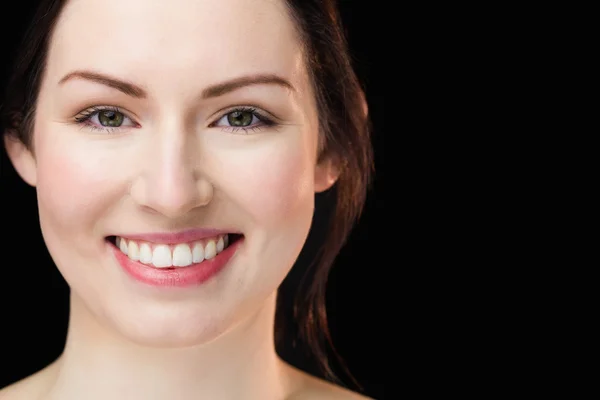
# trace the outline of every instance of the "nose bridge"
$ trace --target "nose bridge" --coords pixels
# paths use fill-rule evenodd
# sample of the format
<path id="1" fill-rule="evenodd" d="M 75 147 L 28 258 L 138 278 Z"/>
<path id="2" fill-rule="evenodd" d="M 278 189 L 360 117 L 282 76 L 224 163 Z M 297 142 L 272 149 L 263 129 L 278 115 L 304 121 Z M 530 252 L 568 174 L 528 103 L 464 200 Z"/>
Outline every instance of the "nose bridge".
<path id="1" fill-rule="evenodd" d="M 194 167 L 188 157 L 184 136 L 179 132 L 165 132 L 156 136 L 152 152 L 156 156 L 149 160 L 150 168 L 150 172 L 149 176 L 152 181 L 152 185 L 160 192 L 162 192 L 166 195 L 181 195 L 191 188 L 195 180 L 195 174 Z"/>
<path id="2" fill-rule="evenodd" d="M 145 152 L 143 172 L 132 188 L 132 196 L 139 203 L 169 217 L 181 216 L 196 207 L 207 204 L 212 196 L 212 188 L 204 182 L 198 167 L 196 149 L 197 144 L 193 141 L 193 135 L 187 132 L 181 124 L 164 124 L 154 132 L 150 133 L 145 143 L 149 151 Z"/>

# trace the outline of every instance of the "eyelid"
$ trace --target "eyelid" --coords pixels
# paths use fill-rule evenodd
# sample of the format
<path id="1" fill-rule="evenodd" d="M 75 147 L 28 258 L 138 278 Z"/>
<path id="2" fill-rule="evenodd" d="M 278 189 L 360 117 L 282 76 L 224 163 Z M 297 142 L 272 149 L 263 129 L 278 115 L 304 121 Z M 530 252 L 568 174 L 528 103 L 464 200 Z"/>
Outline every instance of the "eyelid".
<path id="1" fill-rule="evenodd" d="M 279 119 L 271 113 L 266 111 L 262 108 L 251 104 L 247 104 L 245 105 L 240 105 L 229 107 L 219 111 L 212 115 L 218 115 L 214 119 L 211 117 L 212 122 L 208 125 L 213 125 L 228 114 L 237 111 L 244 111 L 251 112 L 265 119 L 274 123 L 279 121 Z"/>
<path id="2" fill-rule="evenodd" d="M 219 112 L 219 117 L 208 125 L 209 128 L 216 127 L 226 132 L 235 133 L 241 131 L 245 134 L 249 134 L 251 132 L 259 132 L 265 129 L 278 127 L 280 123 L 277 118 L 272 116 L 271 114 L 256 106 L 243 106 L 239 105 Z M 253 116 L 251 121 L 259 120 L 252 125 L 246 126 L 237 126 L 217 125 L 218 122 L 226 118 L 228 114 L 234 113 L 235 112 L 248 112 Z"/>
<path id="3" fill-rule="evenodd" d="M 101 111 L 105 111 L 107 110 L 117 112 L 132 120 L 134 119 L 130 117 L 128 112 L 126 112 L 119 107 L 115 106 L 99 105 L 101 106 L 95 105 L 97 106 L 92 106 L 85 109 L 76 114 L 73 118 L 77 121 L 81 121 L 90 118 L 95 115 Z"/>
<path id="4" fill-rule="evenodd" d="M 280 119 L 271 113 L 266 111 L 260 107 L 253 105 L 241 105 L 237 106 L 232 106 L 219 111 L 212 115 L 218 115 L 211 124 L 215 123 L 229 113 L 236 111 L 247 111 L 254 112 L 259 115 L 275 122 Z M 111 110 L 122 114 L 134 122 L 138 118 L 132 118 L 130 113 L 117 106 L 100 105 L 102 106 L 95 105 L 97 106 L 92 106 L 85 109 L 76 114 L 74 118 L 77 122 L 81 121 L 92 116 L 100 111 Z"/>
<path id="5" fill-rule="evenodd" d="M 272 127 L 277 127 L 280 123 L 277 117 L 261 108 L 253 105 L 237 105 L 219 111 L 218 116 L 214 121 L 209 124 L 209 127 L 218 127 L 225 131 L 236 132 L 240 130 L 247 132 L 250 131 L 259 131 L 265 128 Z M 135 118 L 130 117 L 130 113 L 117 106 L 101 105 L 95 105 L 81 111 L 74 117 L 75 123 L 83 128 L 102 131 L 110 133 L 133 127 L 140 127 L 140 124 L 136 122 Z M 90 121 L 94 118 L 102 111 L 107 110 L 118 112 L 131 121 L 132 125 L 123 125 L 116 127 L 98 125 Z M 228 115 L 236 111 L 249 112 L 261 122 L 248 126 L 216 126 L 217 123 Z"/>
<path id="6" fill-rule="evenodd" d="M 117 130 L 121 130 L 125 128 L 139 127 L 139 125 L 136 121 L 136 119 L 131 117 L 130 113 L 117 106 L 101 105 L 95 105 L 81 111 L 73 118 L 76 124 L 89 129 L 110 132 Z M 117 112 L 123 115 L 127 119 L 131 121 L 132 125 L 124 125 L 117 127 L 98 126 L 90 122 L 91 119 L 98 115 L 99 112 L 107 110 Z"/>

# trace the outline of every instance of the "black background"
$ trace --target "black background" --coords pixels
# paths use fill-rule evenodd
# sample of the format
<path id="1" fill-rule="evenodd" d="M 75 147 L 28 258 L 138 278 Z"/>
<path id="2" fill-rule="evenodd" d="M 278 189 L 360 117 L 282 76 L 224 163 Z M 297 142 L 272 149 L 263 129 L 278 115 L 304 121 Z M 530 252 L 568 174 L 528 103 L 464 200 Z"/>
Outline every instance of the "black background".
<path id="1" fill-rule="evenodd" d="M 374 30 L 378 18 L 368 1 L 346 1 L 339 2 L 354 65 L 365 90 L 373 125 L 373 143 L 375 150 L 375 177 L 363 215 L 333 267 L 328 286 L 328 312 L 334 344 L 354 377 L 363 388 L 363 393 L 378 399 L 390 399 L 383 389 L 389 383 L 384 378 L 398 361 L 391 354 L 392 343 L 397 339 L 399 316 L 393 315 L 383 288 L 384 281 L 392 279 L 398 264 L 393 249 L 387 249 L 385 262 L 383 256 L 384 236 L 384 224 L 377 223 L 383 219 L 383 159 L 384 103 L 382 68 L 381 50 Z M 2 220 L 4 248 L 0 277 L 0 388 L 35 372 L 54 360 L 62 351 L 67 326 L 68 310 L 68 287 L 54 265 L 45 247 L 39 227 L 35 190 L 21 181 L 14 171 L 2 149 L 0 169 L 0 190 L 4 211 Z M 13 56 L 36 2 L 30 1 L 11 2 L 12 11 L 4 13 L 0 25 L 1 50 L 0 55 L 1 89 L 3 94 Z M 314 364 L 291 349 L 283 358 L 302 368 L 314 372 Z M 284 284 L 286 288 L 294 287 L 302 265 L 297 265 Z M 338 365 L 334 364 L 341 378 L 350 388 L 357 390 Z"/>

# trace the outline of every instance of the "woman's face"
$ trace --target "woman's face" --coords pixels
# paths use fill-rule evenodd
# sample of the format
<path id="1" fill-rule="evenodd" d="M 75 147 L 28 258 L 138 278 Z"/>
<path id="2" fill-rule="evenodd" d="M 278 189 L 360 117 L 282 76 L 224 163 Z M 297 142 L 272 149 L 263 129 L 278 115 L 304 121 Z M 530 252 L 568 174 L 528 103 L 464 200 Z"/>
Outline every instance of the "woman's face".
<path id="1" fill-rule="evenodd" d="M 177 0 L 157 2 L 142 0 L 72 0 L 65 6 L 52 37 L 36 113 L 34 136 L 35 156 L 9 148 L 9 153 L 20 175 L 37 189 L 41 228 L 50 253 L 77 298 L 105 325 L 140 343 L 179 345 L 210 341 L 259 307 L 276 289 L 294 263 L 307 237 L 313 213 L 314 192 L 327 189 L 335 180 L 328 165 L 316 165 L 318 134 L 317 111 L 300 43 L 283 1 L 253 0 Z M 143 238 L 146 233 L 176 233 L 195 228 L 209 228 L 243 235 L 223 268 L 200 279 L 194 273 L 184 278 L 163 279 L 171 261 L 195 267 L 216 258 L 211 238 Z M 122 266 L 112 236 L 123 236 L 130 256 L 158 273 L 142 283 Z M 223 85 L 246 79 L 255 80 L 242 85 Z M 205 261 L 200 262 L 200 250 L 193 247 L 199 242 Z M 142 236 L 131 245 L 128 240 L 137 234 Z"/>

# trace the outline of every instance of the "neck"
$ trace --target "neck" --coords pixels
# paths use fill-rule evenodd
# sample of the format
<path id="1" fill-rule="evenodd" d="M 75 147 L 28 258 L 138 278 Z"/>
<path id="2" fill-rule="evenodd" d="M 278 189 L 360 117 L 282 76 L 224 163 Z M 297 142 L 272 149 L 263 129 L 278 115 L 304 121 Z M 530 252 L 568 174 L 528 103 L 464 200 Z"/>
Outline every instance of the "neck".
<path id="1" fill-rule="evenodd" d="M 275 294 L 273 294 L 258 312 L 212 342 L 203 345 L 184 348 L 153 348 L 141 346 L 111 332 L 99 324 L 80 299 L 72 294 L 69 329 L 64 352 L 55 364 L 53 384 L 48 398 L 65 400 L 76 399 L 170 399 L 283 399 L 292 389 L 286 366 L 278 357 L 274 349 L 273 326 L 275 310 Z"/>

